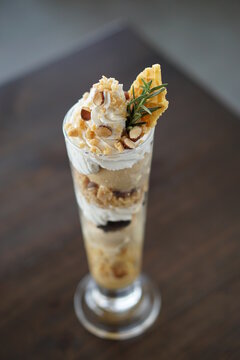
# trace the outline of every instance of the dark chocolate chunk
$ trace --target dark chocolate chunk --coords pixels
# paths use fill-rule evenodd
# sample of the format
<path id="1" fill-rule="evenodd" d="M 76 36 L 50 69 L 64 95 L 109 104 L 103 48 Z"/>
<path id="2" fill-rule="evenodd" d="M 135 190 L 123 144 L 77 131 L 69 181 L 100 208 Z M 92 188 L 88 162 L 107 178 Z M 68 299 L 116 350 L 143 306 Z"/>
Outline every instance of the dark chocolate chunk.
<path id="1" fill-rule="evenodd" d="M 130 196 L 134 194 L 133 193 L 137 190 L 135 189 L 131 189 L 133 190 L 127 191 L 126 192 L 115 190 L 117 191 L 113 191 L 114 196 L 118 198 L 125 198 Z"/>
<path id="2" fill-rule="evenodd" d="M 98 228 L 102 229 L 104 232 L 117 231 L 129 225 L 132 222 L 129 220 L 127 221 L 118 221 L 114 222 L 112 221 L 108 221 L 106 225 L 99 225 Z"/>

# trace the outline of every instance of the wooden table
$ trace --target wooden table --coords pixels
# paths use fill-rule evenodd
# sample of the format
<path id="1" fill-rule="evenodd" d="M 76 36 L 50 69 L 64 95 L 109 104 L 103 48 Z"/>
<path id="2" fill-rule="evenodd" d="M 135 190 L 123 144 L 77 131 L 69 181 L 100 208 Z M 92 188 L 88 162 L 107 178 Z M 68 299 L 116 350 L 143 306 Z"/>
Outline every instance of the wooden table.
<path id="1" fill-rule="evenodd" d="M 130 29 L 122 28 L 91 45 L 87 45 L 77 52 L 8 83 L 0 88 L 0 117 L 1 121 L 0 142 L 1 175 L 0 282 L 0 359 L 96 359 L 100 360 L 133 359 L 205 359 L 240 359 L 240 255 L 240 122 L 232 113 L 164 58 Z M 87 271 L 87 267 L 61 125 L 66 110 L 103 74 L 116 77 L 128 88 L 138 72 L 146 66 L 157 62 L 162 63 L 163 79 L 169 83 L 170 108 L 159 122 L 155 141 L 144 258 L 144 270 L 158 283 L 162 293 L 163 305 L 160 316 L 154 327 L 141 337 L 125 342 L 113 342 L 99 339 L 86 332 L 78 322 L 73 309 L 73 295 L 78 281 Z"/>

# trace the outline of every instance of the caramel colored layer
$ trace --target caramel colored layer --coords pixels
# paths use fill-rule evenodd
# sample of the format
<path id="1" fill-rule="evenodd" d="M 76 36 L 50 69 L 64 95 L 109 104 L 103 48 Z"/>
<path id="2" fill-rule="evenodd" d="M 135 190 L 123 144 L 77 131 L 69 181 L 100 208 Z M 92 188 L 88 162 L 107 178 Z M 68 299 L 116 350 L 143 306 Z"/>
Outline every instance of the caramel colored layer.
<path id="1" fill-rule="evenodd" d="M 118 289 L 126 287 L 133 283 L 139 275 L 141 269 L 142 247 L 144 234 L 145 212 L 144 206 L 138 213 L 134 215 L 131 223 L 127 226 L 116 231 L 107 233 L 97 227 L 82 216 L 82 225 L 90 272 L 97 283 L 107 289 Z"/>
<path id="2" fill-rule="evenodd" d="M 128 207 L 143 201 L 144 194 L 147 189 L 147 185 L 139 189 L 132 189 L 129 191 L 122 191 L 114 190 L 103 185 L 98 185 L 97 183 L 93 182 L 85 175 L 81 174 L 74 168 L 72 170 L 75 185 L 85 198 L 88 202 L 96 204 L 97 206 L 104 207 L 112 206 L 115 207 Z"/>

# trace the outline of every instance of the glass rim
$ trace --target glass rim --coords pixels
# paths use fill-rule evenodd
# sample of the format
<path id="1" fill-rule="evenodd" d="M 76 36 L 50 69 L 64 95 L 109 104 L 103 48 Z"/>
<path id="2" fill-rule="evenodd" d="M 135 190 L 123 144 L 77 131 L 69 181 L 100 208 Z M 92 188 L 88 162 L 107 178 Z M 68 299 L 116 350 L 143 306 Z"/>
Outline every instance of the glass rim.
<path id="1" fill-rule="evenodd" d="M 86 155 L 103 158 L 108 159 L 118 157 L 123 157 L 127 154 L 132 154 L 135 152 L 141 151 L 146 145 L 146 143 L 150 141 L 153 137 L 155 129 L 155 127 L 151 128 L 144 142 L 140 144 L 140 145 L 133 149 L 124 149 L 126 150 L 121 153 L 111 154 L 110 155 L 100 154 L 93 153 L 89 150 L 79 148 L 67 134 L 65 129 L 64 126 L 66 122 L 66 121 L 71 114 L 78 103 L 75 103 L 67 112 L 64 117 L 62 125 L 62 129 L 65 140 L 67 141 L 78 151 L 85 154 Z"/>

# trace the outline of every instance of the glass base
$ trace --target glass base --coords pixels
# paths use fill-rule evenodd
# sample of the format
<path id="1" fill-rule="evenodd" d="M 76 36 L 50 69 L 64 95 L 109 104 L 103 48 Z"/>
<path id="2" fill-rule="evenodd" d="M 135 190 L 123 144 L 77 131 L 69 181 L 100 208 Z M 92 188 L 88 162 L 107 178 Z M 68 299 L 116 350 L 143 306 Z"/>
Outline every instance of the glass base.
<path id="1" fill-rule="evenodd" d="M 130 286 L 121 290 L 107 290 L 99 287 L 90 275 L 86 275 L 79 283 L 74 296 L 74 306 L 76 314 L 79 320 L 88 331 L 99 337 L 116 340 L 128 339 L 141 334 L 149 328 L 155 321 L 159 313 L 161 305 L 161 298 L 157 288 L 148 277 L 142 275 Z"/>

